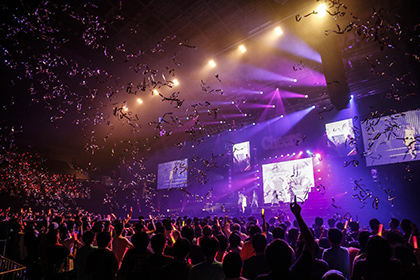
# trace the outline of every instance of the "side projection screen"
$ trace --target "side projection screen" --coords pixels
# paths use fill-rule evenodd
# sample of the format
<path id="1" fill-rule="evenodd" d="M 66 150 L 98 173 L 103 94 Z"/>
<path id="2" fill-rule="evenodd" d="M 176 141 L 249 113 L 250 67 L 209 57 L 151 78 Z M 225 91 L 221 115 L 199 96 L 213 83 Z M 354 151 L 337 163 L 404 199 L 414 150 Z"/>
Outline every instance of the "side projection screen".
<path id="1" fill-rule="evenodd" d="M 325 125 L 327 138 L 328 140 L 327 145 L 331 148 L 335 150 L 340 156 L 353 156 L 357 154 L 356 145 L 355 147 L 354 138 L 355 136 L 353 128 L 353 121 L 350 117 L 350 119 L 341 120 L 336 122 L 328 123 Z"/>
<path id="2" fill-rule="evenodd" d="M 415 161 L 420 159 L 419 150 L 419 143 L 420 137 L 419 132 L 420 126 L 419 122 L 420 114 L 420 109 L 410 111 L 377 118 L 369 119 L 362 121 L 361 126 L 362 131 L 365 157 L 367 166 L 382 165 L 403 162 Z"/>
<path id="3" fill-rule="evenodd" d="M 248 140 L 247 142 L 238 143 L 233 145 L 232 150 L 233 148 L 233 155 L 234 171 L 237 172 L 247 171 L 251 170 L 250 146 L 249 141 Z"/>
<path id="4" fill-rule="evenodd" d="M 188 159 L 184 159 L 180 160 L 177 160 L 169 162 L 158 164 L 158 172 L 157 189 L 165 189 L 185 187 L 187 185 L 188 169 Z"/>

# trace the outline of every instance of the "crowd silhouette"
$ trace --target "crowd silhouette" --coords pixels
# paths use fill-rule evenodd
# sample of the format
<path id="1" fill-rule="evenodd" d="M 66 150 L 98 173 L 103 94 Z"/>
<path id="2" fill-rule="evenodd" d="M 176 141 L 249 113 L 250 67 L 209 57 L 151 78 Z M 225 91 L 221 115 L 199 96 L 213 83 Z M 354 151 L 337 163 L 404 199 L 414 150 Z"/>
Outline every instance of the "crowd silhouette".
<path id="1" fill-rule="evenodd" d="M 348 220 L 342 221 L 328 220 L 328 226 L 324 225 L 324 219 L 318 216 L 310 228 L 301 215 L 301 206 L 295 201 L 289 205 L 294 218 L 291 222 L 282 216 L 266 222 L 264 214 L 259 217 L 195 217 L 146 218 L 141 216 L 137 219 L 132 219 L 132 211 L 126 217 L 118 219 L 112 214 L 105 217 L 81 211 L 75 214 L 54 211 L 35 213 L 27 210 L 12 214 L 9 209 L 0 211 L 0 226 L 3 242 L 2 251 L 5 256 L 26 266 L 26 279 L 100 280 L 109 279 L 148 279 L 152 280 L 167 279 L 184 280 L 203 279 L 260 279 L 344 279 L 351 280 L 408 279 L 420 279 L 419 252 L 417 244 L 418 229 L 410 220 L 404 219 L 400 221 L 394 218 L 386 225 L 372 217 L 367 228 L 355 221 Z"/>

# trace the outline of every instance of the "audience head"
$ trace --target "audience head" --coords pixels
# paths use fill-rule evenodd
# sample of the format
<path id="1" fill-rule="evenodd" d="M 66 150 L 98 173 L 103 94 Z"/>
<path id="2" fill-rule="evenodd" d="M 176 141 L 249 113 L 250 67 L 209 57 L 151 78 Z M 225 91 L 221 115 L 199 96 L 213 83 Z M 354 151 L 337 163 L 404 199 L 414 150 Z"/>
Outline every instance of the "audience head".
<path id="1" fill-rule="evenodd" d="M 278 226 L 280 227 L 275 227 L 272 231 L 273 238 L 276 239 L 285 239 L 285 231 L 282 227 Z"/>
<path id="2" fill-rule="evenodd" d="M 94 233 L 93 231 L 88 231 L 84 232 L 84 233 L 82 237 L 82 239 L 85 245 L 91 245 L 93 243 L 95 234 Z"/>
<path id="3" fill-rule="evenodd" d="M 294 243 L 296 242 L 299 235 L 299 232 L 297 228 L 291 228 L 288 233 L 288 240 L 290 244 Z"/>
<path id="4" fill-rule="evenodd" d="M 218 234 L 216 237 L 219 242 L 219 251 L 224 252 L 226 251 L 228 245 L 228 241 L 224 234 Z"/>
<path id="5" fill-rule="evenodd" d="M 321 227 L 322 226 L 324 221 L 323 220 L 321 217 L 316 217 L 315 220 L 315 224 L 317 227 Z"/>
<path id="6" fill-rule="evenodd" d="M 370 238 L 367 243 L 366 247 L 366 251 L 367 255 L 366 260 L 371 264 L 376 265 L 374 266 L 382 265 L 391 259 L 392 255 L 392 249 L 389 244 L 387 240 L 380 236 L 375 235 Z"/>
<path id="7" fill-rule="evenodd" d="M 136 223 L 134 227 L 135 231 L 135 232 L 139 232 L 143 231 L 144 227 L 144 223 L 140 221 L 137 223 Z"/>
<path id="8" fill-rule="evenodd" d="M 166 245 L 167 240 L 166 239 L 165 235 L 158 233 L 151 238 L 151 246 L 154 252 L 154 253 L 161 254 L 163 251 Z"/>
<path id="9" fill-rule="evenodd" d="M 237 253 L 232 252 L 227 254 L 224 258 L 223 263 L 223 270 L 226 277 L 227 278 L 239 278 L 241 274 L 242 264 L 242 260 L 239 254 Z"/>
<path id="10" fill-rule="evenodd" d="M 141 231 L 136 233 L 131 237 L 131 241 L 132 243 L 135 247 L 136 248 L 142 251 L 144 251 L 147 249 L 150 239 L 149 234 L 148 234 L 145 232 Z"/>
<path id="11" fill-rule="evenodd" d="M 323 275 L 322 280 L 346 280 L 346 279 L 343 274 L 343 273 L 337 270 L 329 270 Z"/>
<path id="12" fill-rule="evenodd" d="M 255 234 L 260 233 L 261 233 L 261 231 L 260 227 L 256 226 L 258 225 L 255 225 L 251 226 L 249 230 L 250 235 L 251 239 Z"/>
<path id="13" fill-rule="evenodd" d="M 402 219 L 400 225 L 401 228 L 405 234 L 410 234 L 412 229 L 411 230 L 411 226 L 412 222 L 408 219 Z"/>
<path id="14" fill-rule="evenodd" d="M 234 231 L 240 232 L 241 231 L 241 227 L 240 224 L 236 223 L 235 223 L 231 226 L 231 230 Z"/>
<path id="15" fill-rule="evenodd" d="M 319 239 L 319 246 L 324 249 L 330 248 L 330 243 L 327 237 L 322 237 L 324 238 Z"/>
<path id="16" fill-rule="evenodd" d="M 359 234 L 358 239 L 360 246 L 362 250 L 365 250 L 366 246 L 367 243 L 371 234 L 370 232 L 365 230 L 366 231 L 361 231 Z"/>
<path id="17" fill-rule="evenodd" d="M 265 256 L 268 263 L 272 271 L 287 271 L 290 267 L 292 263 L 293 253 L 292 248 L 288 245 L 286 241 L 280 239 L 276 239 L 267 246 L 265 250 Z"/>
<path id="18" fill-rule="evenodd" d="M 212 229 L 209 225 L 205 225 L 203 228 L 202 233 L 203 231 L 203 235 L 204 237 L 208 237 L 212 235 Z"/>
<path id="19" fill-rule="evenodd" d="M 374 218 L 369 221 L 369 225 L 371 229 L 372 232 L 376 232 L 380 229 L 379 228 L 380 223 L 378 219 Z"/>
<path id="20" fill-rule="evenodd" d="M 285 231 L 287 230 L 288 226 L 286 223 L 282 223 L 278 226 L 281 228 Z"/>
<path id="21" fill-rule="evenodd" d="M 168 219 L 164 219 L 162 222 L 162 224 L 165 230 L 167 231 L 171 231 L 172 229 L 172 222 L 171 220 L 167 218 Z"/>
<path id="22" fill-rule="evenodd" d="M 328 238 L 330 242 L 333 246 L 338 246 L 341 242 L 343 236 L 342 232 L 338 229 L 336 228 L 332 228 L 328 230 Z"/>
<path id="23" fill-rule="evenodd" d="M 54 244 L 58 243 L 60 239 L 59 234 L 59 233 L 58 229 L 52 229 L 54 230 L 49 230 L 47 234 L 46 235 L 46 242 L 49 244 Z"/>
<path id="24" fill-rule="evenodd" d="M 256 233 L 252 238 L 252 244 L 254 249 L 256 253 L 264 253 L 264 251 L 267 245 L 267 241 L 265 236 L 259 233 Z"/>
<path id="25" fill-rule="evenodd" d="M 200 246 L 201 248 L 203 253 L 207 260 L 213 260 L 219 248 L 219 242 L 216 238 L 212 237 L 203 237 L 200 241 Z"/>
<path id="26" fill-rule="evenodd" d="M 93 225 L 92 230 L 94 233 L 98 233 L 103 231 L 104 229 L 104 223 L 100 221 L 96 221 Z"/>
<path id="27" fill-rule="evenodd" d="M 181 236 L 182 236 L 187 239 L 191 242 L 193 241 L 194 237 L 194 229 L 192 227 L 188 226 L 184 226 L 183 228 L 182 226 L 181 232 Z"/>
<path id="28" fill-rule="evenodd" d="M 229 236 L 229 242 L 231 247 L 236 248 L 240 246 L 241 240 L 241 239 L 238 233 L 234 232 Z"/>
<path id="29" fill-rule="evenodd" d="M 116 236 L 117 236 L 121 235 L 124 229 L 124 225 L 120 222 L 116 224 L 115 224 L 114 228 Z"/>
<path id="30" fill-rule="evenodd" d="M 393 229 L 397 229 L 399 227 L 400 223 L 400 221 L 399 220 L 395 218 L 391 218 L 390 222 L 389 223 L 390 228 Z"/>
<path id="31" fill-rule="evenodd" d="M 111 240 L 111 236 L 110 232 L 105 232 L 105 231 L 97 234 L 96 238 L 98 246 L 98 247 L 103 248 L 105 248 L 110 244 Z"/>
<path id="32" fill-rule="evenodd" d="M 327 221 L 329 228 L 331 228 L 335 227 L 335 224 L 336 220 L 332 218 L 328 219 Z"/>
<path id="33" fill-rule="evenodd" d="M 179 260 L 180 259 L 186 259 L 189 253 L 190 247 L 190 241 L 185 238 L 178 238 L 173 247 L 174 251 L 174 258 Z"/>
<path id="34" fill-rule="evenodd" d="M 353 232 L 358 232 L 360 228 L 359 225 L 360 224 L 356 221 L 352 221 L 348 223 L 349 229 Z"/>

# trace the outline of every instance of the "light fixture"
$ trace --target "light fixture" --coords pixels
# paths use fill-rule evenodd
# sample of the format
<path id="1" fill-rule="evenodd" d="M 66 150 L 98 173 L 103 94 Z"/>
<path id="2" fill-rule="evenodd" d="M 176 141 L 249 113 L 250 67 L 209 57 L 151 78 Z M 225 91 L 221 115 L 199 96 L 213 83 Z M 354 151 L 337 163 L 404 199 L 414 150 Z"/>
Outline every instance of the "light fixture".
<path id="1" fill-rule="evenodd" d="M 247 50 L 244 45 L 240 45 L 239 48 L 239 50 L 243 53 L 245 53 Z"/>
<path id="2" fill-rule="evenodd" d="M 326 15 L 327 11 L 327 6 L 325 4 L 321 4 L 317 7 L 316 11 L 319 17 L 322 17 Z"/>
<path id="3" fill-rule="evenodd" d="M 278 26 L 274 29 L 275 34 L 279 36 L 283 34 L 283 33 L 282 29 Z"/>
<path id="4" fill-rule="evenodd" d="M 144 102 L 139 98 L 138 97 L 137 101 L 140 105 L 141 104 Z"/>
<path id="5" fill-rule="evenodd" d="M 179 81 L 176 79 L 175 79 L 171 82 L 173 82 L 174 86 L 178 86 L 179 85 Z"/>
<path id="6" fill-rule="evenodd" d="M 216 64 L 214 60 L 210 60 L 209 63 L 210 67 L 214 68 L 215 66 L 216 68 Z"/>

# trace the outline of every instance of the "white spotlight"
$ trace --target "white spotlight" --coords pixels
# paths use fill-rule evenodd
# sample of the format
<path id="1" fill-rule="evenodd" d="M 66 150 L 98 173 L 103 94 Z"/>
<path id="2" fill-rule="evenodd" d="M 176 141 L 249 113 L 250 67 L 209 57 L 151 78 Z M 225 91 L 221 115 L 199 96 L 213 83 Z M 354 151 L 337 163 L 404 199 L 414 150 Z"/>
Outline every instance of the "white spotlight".
<path id="1" fill-rule="evenodd" d="M 283 32 L 281 28 L 280 27 L 276 27 L 274 30 L 275 34 L 279 36 L 283 34 Z"/>
<path id="2" fill-rule="evenodd" d="M 138 97 L 137 101 L 140 105 L 141 104 L 144 102 L 139 98 Z"/>
<path id="3" fill-rule="evenodd" d="M 245 53 L 247 50 L 244 45 L 240 45 L 239 48 L 239 50 L 243 53 Z"/>
<path id="4" fill-rule="evenodd" d="M 325 4 L 321 4 L 317 7 L 316 11 L 319 17 L 322 17 L 326 15 L 327 7 Z"/>
<path id="5" fill-rule="evenodd" d="M 173 82 L 174 86 L 178 86 L 179 85 L 179 81 L 176 79 L 175 79 L 171 82 Z"/>
<path id="6" fill-rule="evenodd" d="M 216 64 L 214 60 L 210 60 L 209 63 L 210 67 L 214 68 L 215 66 L 216 68 Z"/>

